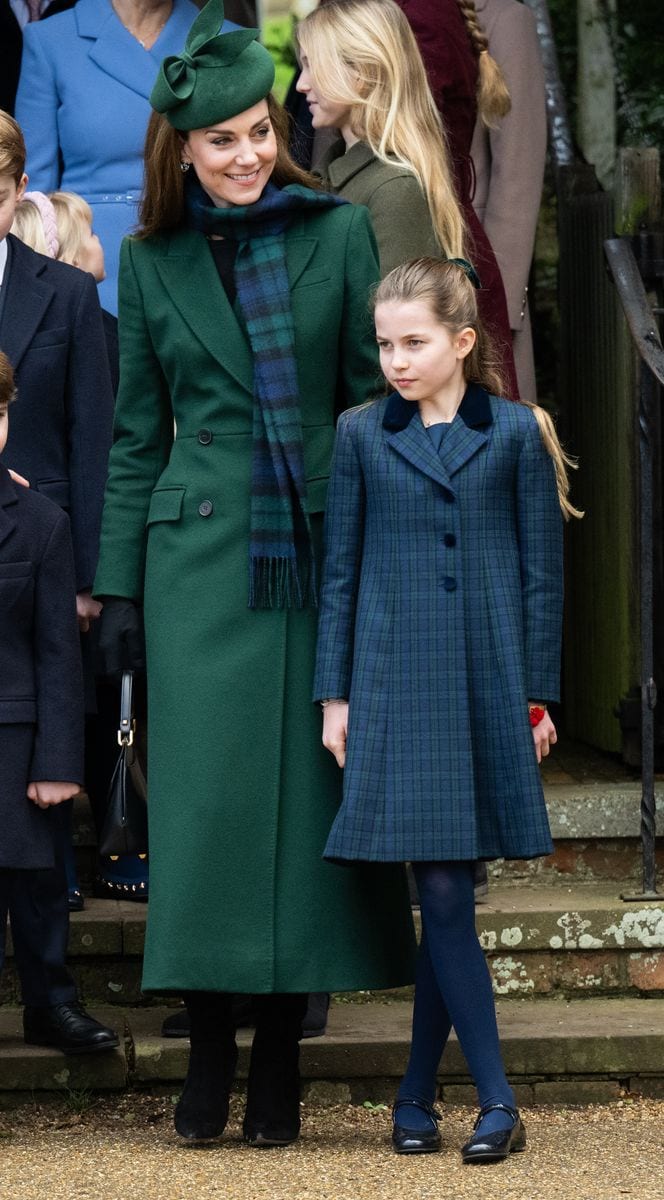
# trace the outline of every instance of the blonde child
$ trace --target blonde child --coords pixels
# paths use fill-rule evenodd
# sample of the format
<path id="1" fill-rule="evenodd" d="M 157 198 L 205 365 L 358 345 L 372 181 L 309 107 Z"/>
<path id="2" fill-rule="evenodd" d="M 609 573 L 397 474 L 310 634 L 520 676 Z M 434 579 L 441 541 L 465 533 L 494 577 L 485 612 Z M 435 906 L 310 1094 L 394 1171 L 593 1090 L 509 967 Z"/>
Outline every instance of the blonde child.
<path id="1" fill-rule="evenodd" d="M 17 205 L 11 232 L 37 252 L 79 268 L 92 274 L 97 284 L 105 279 L 104 253 L 100 242 L 92 227 L 92 211 L 86 201 L 75 193 L 60 191 L 47 195 L 37 191 L 25 193 Z"/>
<path id="2" fill-rule="evenodd" d="M 500 398 L 503 387 L 478 316 L 474 273 L 468 263 L 427 258 L 394 269 L 377 288 L 374 317 L 383 373 L 393 391 L 386 399 L 343 413 L 339 421 L 326 520 L 326 547 L 314 696 L 324 705 L 324 743 L 344 769 L 344 799 L 329 836 L 324 857 L 337 861 L 411 861 L 419 891 L 423 930 L 418 963 L 411 1056 L 394 1108 L 393 1147 L 399 1153 L 435 1152 L 441 1144 L 434 1104 L 438 1064 L 450 1030 L 454 1027 L 479 1092 L 480 1116 L 463 1152 L 464 1162 L 495 1161 L 525 1147 L 525 1134 L 502 1064 L 490 978 L 474 925 L 473 869 L 476 861 L 550 854 L 552 845 L 537 763 L 557 737 L 546 703 L 558 699 L 562 604 L 562 511 L 570 515 L 565 457 L 544 411 Z"/>

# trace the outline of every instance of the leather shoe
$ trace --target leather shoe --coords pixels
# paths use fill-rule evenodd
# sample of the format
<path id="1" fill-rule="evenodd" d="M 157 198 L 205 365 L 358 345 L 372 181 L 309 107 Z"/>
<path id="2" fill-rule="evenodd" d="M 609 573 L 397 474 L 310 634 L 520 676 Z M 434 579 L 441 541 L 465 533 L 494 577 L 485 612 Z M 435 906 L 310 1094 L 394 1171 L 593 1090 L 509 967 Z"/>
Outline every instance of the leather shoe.
<path id="1" fill-rule="evenodd" d="M 26 1006 L 23 1015 L 24 1039 L 26 1044 L 53 1047 L 67 1054 L 79 1054 L 111 1050 L 119 1045 L 119 1036 L 111 1029 L 104 1026 L 88 1014 L 79 1002 L 70 1002 L 51 1006 Z"/>
<path id="2" fill-rule="evenodd" d="M 429 1104 L 421 1100 L 404 1098 L 395 1102 L 392 1112 L 393 1123 L 392 1136 L 392 1146 L 396 1153 L 403 1154 L 429 1153 L 438 1151 L 441 1146 L 441 1136 L 436 1123 L 441 1119 L 441 1114 Z M 430 1129 L 425 1130 L 411 1129 L 397 1120 L 397 1111 L 409 1107 L 413 1107 L 425 1113 L 430 1120 Z"/>
<path id="3" fill-rule="evenodd" d="M 478 1128 L 484 1116 L 490 1111 L 497 1110 L 506 1111 L 513 1119 L 513 1125 L 509 1128 L 484 1134 L 474 1134 L 461 1149 L 463 1163 L 485 1163 L 499 1161 L 508 1157 L 510 1153 L 524 1151 L 526 1147 L 526 1132 L 518 1111 L 505 1104 L 490 1104 L 481 1109 L 474 1125 L 474 1131 Z"/>

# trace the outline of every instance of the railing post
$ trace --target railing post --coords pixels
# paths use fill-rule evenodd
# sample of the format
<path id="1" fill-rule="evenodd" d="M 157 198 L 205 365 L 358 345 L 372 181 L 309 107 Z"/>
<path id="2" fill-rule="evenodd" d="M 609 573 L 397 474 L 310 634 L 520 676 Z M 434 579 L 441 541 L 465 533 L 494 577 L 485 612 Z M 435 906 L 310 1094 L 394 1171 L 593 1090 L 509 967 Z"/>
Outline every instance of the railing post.
<path id="1" fill-rule="evenodd" d="M 642 889 L 641 893 L 622 893 L 623 901 L 660 900 L 656 882 L 656 805 L 654 783 L 654 727 L 657 687 L 654 679 L 653 644 L 653 482 L 654 436 L 658 390 L 655 378 L 649 368 L 641 360 L 640 364 L 639 409 L 640 508 L 640 601 L 641 647 L 641 766 L 642 786 L 641 803 Z M 644 335 L 656 344 L 658 340 L 654 329 Z"/>

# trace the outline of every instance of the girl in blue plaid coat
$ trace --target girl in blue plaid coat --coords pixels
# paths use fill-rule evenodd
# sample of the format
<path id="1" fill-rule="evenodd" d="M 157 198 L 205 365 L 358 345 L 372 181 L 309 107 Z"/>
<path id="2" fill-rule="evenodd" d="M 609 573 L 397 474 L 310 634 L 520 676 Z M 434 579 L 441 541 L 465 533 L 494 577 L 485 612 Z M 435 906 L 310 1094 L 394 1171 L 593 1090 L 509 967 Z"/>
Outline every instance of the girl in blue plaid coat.
<path id="1" fill-rule="evenodd" d="M 525 1135 L 503 1067 L 488 969 L 475 931 L 473 877 L 475 861 L 545 855 L 553 850 L 537 763 L 557 737 L 545 703 L 558 699 L 562 604 L 562 511 L 571 516 L 565 458 L 548 415 L 533 406 L 501 399 L 501 383 L 477 315 L 476 275 L 464 260 L 420 259 L 393 270 L 377 289 L 375 319 L 383 372 L 394 391 L 386 399 L 345 412 L 339 421 L 326 520 L 326 556 L 321 596 L 315 696 L 324 706 L 324 743 L 344 768 L 344 798 L 327 842 L 325 857 L 338 861 L 411 861 L 418 888 L 422 918 L 410 1061 L 394 1107 L 393 1146 L 400 1154 L 438 1150 L 440 1141 L 434 1102 L 439 1061 L 452 1026 L 455 1030 L 479 1092 L 480 1115 L 462 1156 L 469 1162 L 497 1160 L 525 1147 Z"/>

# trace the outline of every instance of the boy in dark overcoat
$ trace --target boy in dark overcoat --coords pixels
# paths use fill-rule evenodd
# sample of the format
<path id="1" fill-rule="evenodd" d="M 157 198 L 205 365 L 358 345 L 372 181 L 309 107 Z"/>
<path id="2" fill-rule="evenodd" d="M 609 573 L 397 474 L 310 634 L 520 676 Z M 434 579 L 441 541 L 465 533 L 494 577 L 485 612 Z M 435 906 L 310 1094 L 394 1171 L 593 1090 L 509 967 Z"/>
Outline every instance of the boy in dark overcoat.
<path id="1" fill-rule="evenodd" d="M 62 877 L 53 827 L 54 807 L 77 794 L 83 775 L 83 688 L 75 602 L 75 577 L 69 522 L 65 513 L 47 498 L 16 483 L 0 463 L 0 829 L 0 922 L 4 929 L 8 914 L 23 997 L 25 1039 L 28 1043 L 54 1046 L 70 1053 L 111 1048 L 118 1045 L 118 1037 L 87 1014 L 77 1001 L 76 988 L 65 966 L 68 920 L 66 889 L 57 883 Z M 14 395 L 13 371 L 7 357 L 0 352 L 0 454 L 7 442 L 10 403 Z M 4 959 L 4 939 L 0 939 L 0 968 Z M 59 910 L 53 901 L 58 894 L 61 898 Z"/>

